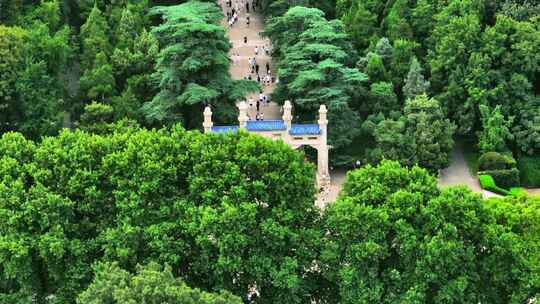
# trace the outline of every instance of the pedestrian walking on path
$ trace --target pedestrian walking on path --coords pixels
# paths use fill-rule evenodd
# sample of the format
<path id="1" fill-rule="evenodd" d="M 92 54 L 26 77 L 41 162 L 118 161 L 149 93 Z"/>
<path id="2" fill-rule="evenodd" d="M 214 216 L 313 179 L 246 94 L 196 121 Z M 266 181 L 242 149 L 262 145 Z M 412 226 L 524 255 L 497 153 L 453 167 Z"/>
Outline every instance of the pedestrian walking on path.
<path id="1" fill-rule="evenodd" d="M 268 74 L 270 71 L 270 66 L 269 62 L 266 62 L 266 73 Z"/>

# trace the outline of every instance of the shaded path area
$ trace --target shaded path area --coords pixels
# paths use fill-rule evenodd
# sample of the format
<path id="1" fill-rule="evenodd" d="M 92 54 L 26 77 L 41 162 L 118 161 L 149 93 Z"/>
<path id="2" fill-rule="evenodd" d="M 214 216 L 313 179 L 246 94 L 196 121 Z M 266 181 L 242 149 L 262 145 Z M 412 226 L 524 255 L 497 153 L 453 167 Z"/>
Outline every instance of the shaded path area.
<path id="1" fill-rule="evenodd" d="M 467 163 L 462 152 L 462 148 L 460 144 L 456 144 L 451 154 L 451 159 L 449 167 L 440 171 L 439 180 L 439 186 L 442 188 L 454 185 L 465 185 L 469 187 L 472 191 L 479 193 L 483 193 L 483 192 L 476 177 L 471 174 Z"/>

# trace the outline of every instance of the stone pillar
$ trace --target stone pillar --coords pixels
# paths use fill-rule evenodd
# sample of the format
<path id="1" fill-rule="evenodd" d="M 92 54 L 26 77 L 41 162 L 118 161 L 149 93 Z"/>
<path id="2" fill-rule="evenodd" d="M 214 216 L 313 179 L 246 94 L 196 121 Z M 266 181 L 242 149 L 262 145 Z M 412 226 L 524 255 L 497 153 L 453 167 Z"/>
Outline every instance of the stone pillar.
<path id="1" fill-rule="evenodd" d="M 318 122 L 321 133 L 319 137 L 319 143 L 317 151 L 318 157 L 318 172 L 319 178 L 322 184 L 330 184 L 329 159 L 329 147 L 327 141 L 327 127 L 328 123 L 327 116 L 327 110 L 324 104 L 320 106 L 319 113 L 319 118 Z"/>
<path id="2" fill-rule="evenodd" d="M 292 123 L 292 106 L 290 101 L 288 100 L 286 100 L 283 106 L 283 114 L 282 118 L 287 129 L 287 131 L 289 131 L 291 127 Z"/>
<path id="3" fill-rule="evenodd" d="M 247 122 L 249 119 L 248 114 L 247 116 L 248 107 L 245 101 L 241 101 L 238 106 L 239 112 L 238 120 L 239 122 L 239 128 L 241 129 L 245 129 L 247 124 Z"/>
<path id="4" fill-rule="evenodd" d="M 203 121 L 204 132 L 207 133 L 212 131 L 213 124 L 212 119 L 212 112 L 210 106 L 206 106 L 203 115 L 204 113 L 204 123 Z"/>

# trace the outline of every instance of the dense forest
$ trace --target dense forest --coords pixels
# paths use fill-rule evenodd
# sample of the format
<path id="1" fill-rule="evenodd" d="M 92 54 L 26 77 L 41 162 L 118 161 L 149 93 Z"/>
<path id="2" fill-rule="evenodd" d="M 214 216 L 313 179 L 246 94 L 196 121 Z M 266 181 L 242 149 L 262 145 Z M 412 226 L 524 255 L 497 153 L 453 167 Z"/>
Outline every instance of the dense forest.
<path id="1" fill-rule="evenodd" d="M 510 195 L 517 186 L 540 187 L 540 4 L 533 0 L 259 0 L 258 12 L 266 19 L 263 35 L 270 38 L 279 82 L 270 98 L 280 103 L 291 99 L 298 122 L 314 122 L 320 104 L 327 105 L 332 164 L 347 167 L 361 160 L 362 168 L 350 172 L 338 199 L 322 212 L 313 204 L 316 195 L 314 166 L 285 144 L 242 132 L 226 135 L 201 133 L 204 106 L 211 105 L 216 123 L 235 123 L 237 113 L 235 103 L 260 87 L 255 81 L 231 79 L 229 53 L 231 49 L 218 0 L 0 0 L 0 303 L 197 303 L 204 304 L 241 303 L 249 289 L 260 293 L 255 303 L 528 303 L 540 298 L 540 198 L 516 194 L 486 200 L 465 187 L 438 188 L 437 173 L 450 165 L 451 151 L 460 144 L 473 156 L 466 158 L 491 191 Z"/>

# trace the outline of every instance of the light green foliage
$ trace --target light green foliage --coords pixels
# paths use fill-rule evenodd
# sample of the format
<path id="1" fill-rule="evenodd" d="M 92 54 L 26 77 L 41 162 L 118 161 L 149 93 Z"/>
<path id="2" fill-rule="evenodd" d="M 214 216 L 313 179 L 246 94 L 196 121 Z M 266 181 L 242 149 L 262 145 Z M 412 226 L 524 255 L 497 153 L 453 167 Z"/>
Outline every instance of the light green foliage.
<path id="1" fill-rule="evenodd" d="M 400 111 L 400 106 L 397 95 L 395 94 L 393 85 L 389 82 L 378 82 L 371 85 L 370 93 L 370 97 L 368 107 L 368 111 L 372 113 L 382 113 L 388 115 L 392 111 Z"/>
<path id="2" fill-rule="evenodd" d="M 506 119 L 501 112 L 500 106 L 496 106 L 492 111 L 487 105 L 480 105 L 479 108 L 481 114 L 483 129 L 479 136 L 479 145 L 480 151 L 485 152 L 493 151 L 498 152 L 504 152 L 508 151 L 506 142 L 514 138 L 510 131 L 510 127 L 513 121 L 513 117 Z"/>
<path id="3" fill-rule="evenodd" d="M 434 171 L 449 166 L 449 155 L 453 147 L 454 142 L 452 137 L 454 133 L 455 127 L 449 120 L 445 118 L 441 108 L 437 100 L 429 98 L 425 95 L 420 95 L 414 99 L 410 99 L 406 102 L 403 115 L 397 119 L 389 118 L 375 123 L 369 119 L 363 127 L 373 136 L 377 146 L 369 152 L 372 160 L 379 161 L 383 159 L 399 160 L 402 164 L 411 166 L 416 164 Z"/>
<path id="4" fill-rule="evenodd" d="M 479 174 L 478 179 L 479 177 L 479 181 L 481 188 L 492 192 L 498 194 L 505 196 L 510 195 L 509 191 L 498 186 L 492 176 L 487 174 Z"/>
<path id="5" fill-rule="evenodd" d="M 108 24 L 102 13 L 98 7 L 95 4 L 92 10 L 86 21 L 82 26 L 80 36 L 82 52 L 81 57 L 81 62 L 84 69 L 90 69 L 94 66 L 94 62 L 99 52 L 103 53 L 107 56 L 109 56 L 111 52 L 111 47 L 109 39 L 109 35 L 110 29 Z"/>
<path id="6" fill-rule="evenodd" d="M 93 102 L 85 106 L 83 115 L 81 115 L 79 127 L 83 130 L 87 131 L 91 133 L 105 133 L 110 123 L 112 123 L 114 115 L 112 106 L 95 102 Z"/>
<path id="7" fill-rule="evenodd" d="M 417 167 L 407 169 L 394 162 L 385 161 L 378 167 L 368 166 L 350 173 L 338 201 L 328 206 L 324 215 L 325 240 L 321 258 L 322 275 L 331 283 L 329 289 L 334 296 L 329 303 L 467 303 L 479 301 L 493 303 L 524 302 L 538 292 L 538 261 L 530 257 L 529 253 L 538 250 L 538 237 L 531 235 L 536 231 L 517 224 L 538 219 L 538 214 L 533 215 L 521 206 L 516 208 L 515 213 L 521 215 L 515 226 L 504 224 L 506 220 L 496 220 L 494 211 L 486 206 L 480 196 L 463 187 L 448 188 L 440 192 L 437 187 L 437 181 L 424 170 Z M 499 219 L 508 219 L 512 217 L 511 213 L 502 208 L 497 211 Z"/>
<path id="8" fill-rule="evenodd" d="M 427 94 L 428 88 L 429 90 L 430 83 L 424 79 L 424 75 L 422 74 L 423 70 L 421 66 L 416 57 L 413 57 L 411 61 L 409 71 L 405 80 L 405 84 L 403 88 L 403 92 L 406 98 L 413 98 L 418 95 Z"/>
<path id="9" fill-rule="evenodd" d="M 173 303 L 206 304 L 242 304 L 241 299 L 227 292 L 215 293 L 209 293 L 188 287 L 182 280 L 175 278 L 172 272 L 171 267 L 167 266 L 163 269 L 157 263 L 151 263 L 147 266 L 138 266 L 136 275 L 132 274 L 122 269 L 116 264 L 100 264 L 95 267 L 95 277 L 91 285 L 78 297 L 77 302 L 83 304 L 100 304 L 105 303 L 118 304 L 145 303 L 152 304 Z"/>
<path id="10" fill-rule="evenodd" d="M 330 19 L 334 19 L 336 14 L 336 0 L 298 0 L 294 1 L 286 0 L 263 0 L 259 2 L 262 8 L 262 12 L 266 17 L 271 18 L 280 16 L 284 14 L 291 8 L 296 6 L 300 6 L 316 8 L 324 12 L 326 18 Z"/>
<path id="11" fill-rule="evenodd" d="M 389 12 L 384 21 L 384 25 L 387 35 L 391 40 L 404 39 L 413 39 L 413 33 L 411 27 L 405 17 L 410 15 L 410 10 L 408 4 L 409 0 L 395 0 Z"/>
<path id="12" fill-rule="evenodd" d="M 390 76 L 387 71 L 382 58 L 379 54 L 370 52 L 366 57 L 366 65 L 364 71 L 369 77 L 370 81 L 375 82 L 382 82 L 390 80 Z"/>
<path id="13" fill-rule="evenodd" d="M 184 4 L 166 7 L 157 7 L 153 10 L 154 14 L 160 14 L 165 22 L 152 30 L 160 42 L 161 49 L 157 59 L 156 71 L 153 75 L 157 82 L 160 90 L 153 100 L 145 104 L 143 110 L 148 120 L 163 123 L 169 125 L 180 121 L 188 128 L 200 128 L 203 107 L 206 103 L 214 106 L 222 119 L 229 120 L 234 118 L 234 101 L 242 97 L 249 91 L 257 90 L 259 85 L 249 82 L 247 86 L 245 81 L 232 81 L 228 71 L 230 64 L 228 53 L 231 46 L 225 34 L 225 29 L 219 25 L 222 16 L 218 6 L 214 3 L 191 1 Z"/>
<path id="14" fill-rule="evenodd" d="M 85 92 L 88 99 L 104 102 L 107 98 L 115 93 L 115 82 L 113 74 L 112 67 L 109 63 L 106 56 L 102 51 L 97 54 L 94 62 L 92 68 L 85 71 L 80 80 L 81 89 Z"/>
<path id="15" fill-rule="evenodd" d="M 256 284 L 267 302 L 305 303 L 316 286 L 310 279 L 318 236 L 317 224 L 319 212 L 314 205 L 314 167 L 303 161 L 303 156 L 282 143 L 243 133 L 227 135 L 204 135 L 197 132 L 188 132 L 178 127 L 168 130 L 153 131 L 122 127 L 107 135 L 93 135 L 79 131 L 62 133 L 57 137 L 46 138 L 36 145 L 15 134 L 6 134 L 0 141 L 0 280 L 0 294 L 36 295 L 38 304 L 45 304 L 45 298 L 52 295 L 60 303 L 73 303 L 75 297 L 92 281 L 92 263 L 117 261 L 127 271 L 134 271 L 137 265 L 155 261 L 162 265 L 169 264 L 175 275 L 184 278 L 188 285 L 206 290 L 228 290 L 237 295 L 245 295 L 249 286 Z"/>
<path id="16" fill-rule="evenodd" d="M 540 250 L 538 250 L 540 243 L 540 221 L 538 221 L 540 214 L 540 199 L 538 196 L 516 195 L 505 197 L 501 199 L 491 199 L 485 202 L 488 207 L 494 214 L 498 223 L 505 223 L 507 230 L 507 235 L 514 234 L 518 235 L 522 238 L 522 243 L 521 247 L 514 247 L 516 251 L 524 252 L 524 264 L 531 268 L 530 273 L 524 273 L 520 280 L 524 282 L 529 282 L 531 286 L 538 286 L 540 282 L 540 277 L 538 277 L 538 273 L 540 266 Z M 540 294 L 538 288 L 530 293 L 530 298 L 538 297 Z M 518 296 L 511 300 L 519 301 Z"/>

